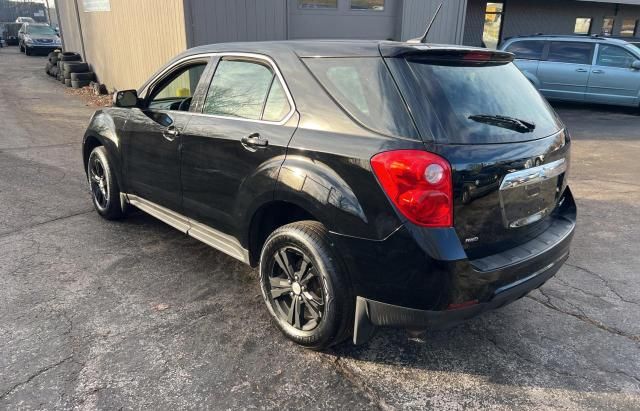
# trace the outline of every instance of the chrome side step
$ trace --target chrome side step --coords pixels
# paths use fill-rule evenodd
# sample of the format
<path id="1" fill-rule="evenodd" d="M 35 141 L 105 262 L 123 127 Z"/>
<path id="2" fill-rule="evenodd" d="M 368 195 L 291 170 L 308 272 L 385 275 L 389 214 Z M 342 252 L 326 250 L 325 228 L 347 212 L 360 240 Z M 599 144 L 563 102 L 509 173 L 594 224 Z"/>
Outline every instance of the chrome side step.
<path id="1" fill-rule="evenodd" d="M 220 251 L 249 265 L 249 251 L 242 247 L 237 239 L 187 217 L 135 195 L 122 193 L 122 195 L 128 203 L 136 207 L 182 232 Z"/>

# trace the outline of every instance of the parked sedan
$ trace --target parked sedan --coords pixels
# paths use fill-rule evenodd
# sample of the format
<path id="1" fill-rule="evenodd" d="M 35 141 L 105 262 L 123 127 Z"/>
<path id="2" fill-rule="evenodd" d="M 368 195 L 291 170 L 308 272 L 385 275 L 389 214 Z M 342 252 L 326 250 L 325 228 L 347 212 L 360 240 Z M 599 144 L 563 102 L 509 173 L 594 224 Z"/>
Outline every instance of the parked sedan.
<path id="1" fill-rule="evenodd" d="M 508 39 L 500 48 L 516 55 L 516 64 L 530 81 L 549 99 L 640 107 L 640 49 L 624 40 L 605 37 L 563 36 L 531 36 Z"/>
<path id="2" fill-rule="evenodd" d="M 24 51 L 26 55 L 31 55 L 35 52 L 40 52 L 47 53 L 59 48 L 62 46 L 60 38 L 54 30 L 48 25 L 35 23 L 24 23 L 19 33 L 19 43 L 20 51 Z"/>
<path id="3" fill-rule="evenodd" d="M 465 47 L 369 41 L 304 41 L 288 42 L 232 43 L 194 48 L 178 56 L 139 89 L 117 92 L 113 107 L 95 112 L 83 139 L 83 159 L 95 211 L 107 219 L 122 218 L 133 205 L 188 235 L 257 268 L 263 297 L 273 321 L 288 338 L 306 347 L 322 349 L 352 336 L 355 343 L 367 341 L 376 326 L 435 329 L 450 326 L 485 311 L 504 306 L 547 282 L 567 259 L 577 211 L 567 180 L 571 146 L 569 135 L 550 107 L 512 62 L 512 54 Z M 470 181 L 483 190 L 474 197 L 465 194 Z M 239 315 L 229 321 L 258 326 Z"/>

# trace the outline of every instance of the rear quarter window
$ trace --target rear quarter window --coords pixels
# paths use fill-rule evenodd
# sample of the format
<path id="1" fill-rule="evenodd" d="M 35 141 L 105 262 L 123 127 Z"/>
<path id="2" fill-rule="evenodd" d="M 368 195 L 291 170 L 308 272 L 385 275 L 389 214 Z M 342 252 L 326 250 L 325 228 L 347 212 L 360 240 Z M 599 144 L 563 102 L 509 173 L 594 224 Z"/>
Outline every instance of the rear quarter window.
<path id="1" fill-rule="evenodd" d="M 515 54 L 516 58 L 521 59 L 525 59 L 538 60 L 542 59 L 545 42 L 533 40 L 529 41 L 517 41 L 510 44 L 505 50 Z"/>
<path id="2" fill-rule="evenodd" d="M 362 57 L 360 58 L 305 58 L 304 62 L 322 86 L 339 105 L 354 119 L 363 126 L 381 134 L 395 136 L 418 138 L 418 134 L 406 107 L 389 71 L 381 58 L 377 57 Z"/>

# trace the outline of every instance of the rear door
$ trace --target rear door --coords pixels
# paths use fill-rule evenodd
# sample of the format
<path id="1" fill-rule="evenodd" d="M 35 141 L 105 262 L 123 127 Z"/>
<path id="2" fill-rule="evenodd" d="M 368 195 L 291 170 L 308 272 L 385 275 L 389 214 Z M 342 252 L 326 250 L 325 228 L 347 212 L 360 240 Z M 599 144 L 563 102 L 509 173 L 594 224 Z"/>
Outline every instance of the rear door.
<path id="1" fill-rule="evenodd" d="M 236 235 L 237 224 L 242 218 L 237 213 L 247 207 L 247 185 L 256 185 L 256 190 L 248 195 L 257 196 L 259 191 L 270 192 L 264 187 L 274 187 L 277 176 L 260 172 L 263 168 L 277 171 L 284 158 L 288 144 L 297 126 L 297 117 L 292 99 L 281 74 L 271 59 L 261 55 L 241 55 L 225 54 L 220 58 L 207 91 L 202 108 L 191 121 L 182 140 L 182 156 L 181 175 L 183 190 L 183 205 L 185 214 L 197 221 L 227 234 Z"/>
<path id="2" fill-rule="evenodd" d="M 599 43 L 595 61 L 591 71 L 586 98 L 588 102 L 623 105 L 637 106 L 640 87 L 640 71 L 630 67 L 634 61 L 640 59 L 629 51 L 617 45 L 605 44 Z"/>
<path id="3" fill-rule="evenodd" d="M 538 70 L 538 77 L 540 81 L 539 89 L 546 98 L 571 101 L 584 101 L 593 57 L 594 43 L 569 41 L 550 41 L 547 59 L 539 63 Z"/>

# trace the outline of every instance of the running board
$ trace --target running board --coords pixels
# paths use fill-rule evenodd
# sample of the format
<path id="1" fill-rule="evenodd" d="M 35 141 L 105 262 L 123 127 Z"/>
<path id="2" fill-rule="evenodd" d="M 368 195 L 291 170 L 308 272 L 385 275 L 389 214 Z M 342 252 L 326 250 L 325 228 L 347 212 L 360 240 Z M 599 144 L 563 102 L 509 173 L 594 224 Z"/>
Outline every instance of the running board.
<path id="1" fill-rule="evenodd" d="M 237 239 L 187 217 L 135 195 L 122 193 L 122 198 L 126 199 L 126 202 L 138 208 L 163 222 L 184 233 L 220 251 L 249 265 L 249 256 L 248 251 L 241 245 Z"/>

